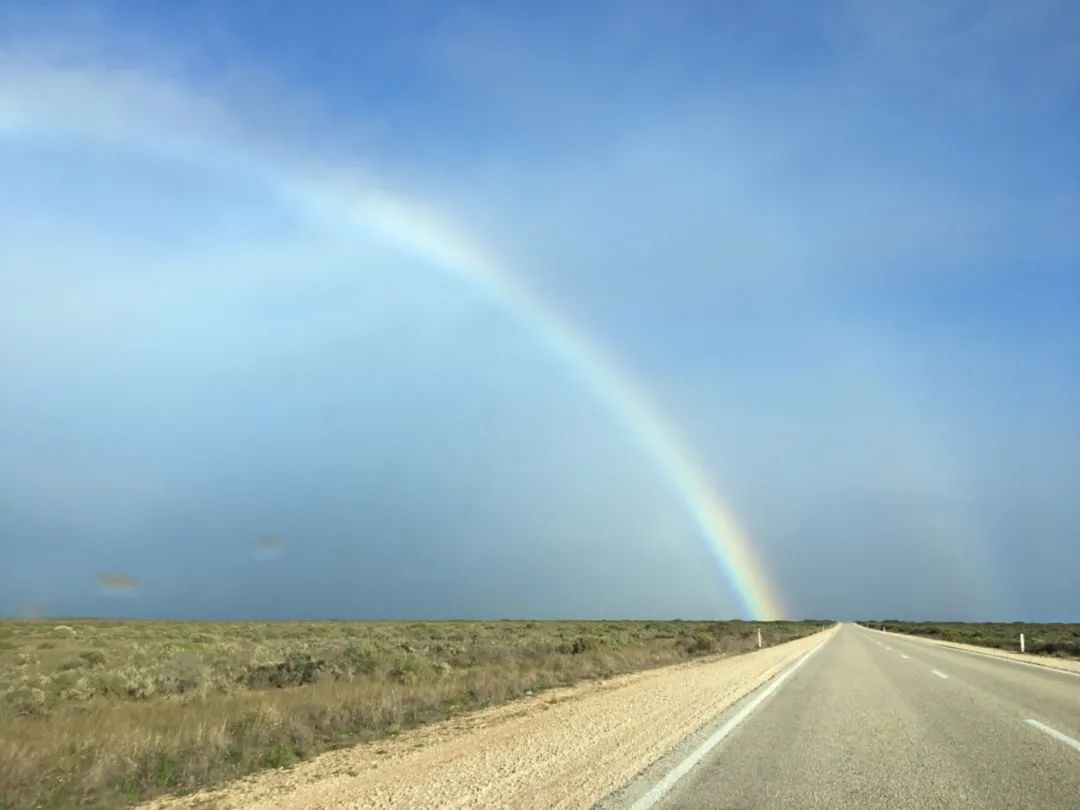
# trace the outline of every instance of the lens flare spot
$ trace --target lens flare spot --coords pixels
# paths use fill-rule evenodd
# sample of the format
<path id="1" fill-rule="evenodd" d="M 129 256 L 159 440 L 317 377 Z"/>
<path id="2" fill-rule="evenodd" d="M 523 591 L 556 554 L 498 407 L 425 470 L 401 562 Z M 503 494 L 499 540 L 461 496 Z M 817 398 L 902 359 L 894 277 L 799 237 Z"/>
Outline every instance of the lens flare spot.
<path id="1" fill-rule="evenodd" d="M 282 544 L 279 538 L 271 535 L 264 535 L 256 540 L 253 549 L 253 554 L 256 560 L 268 560 L 273 559 L 281 555 L 282 551 Z"/>
<path id="2" fill-rule="evenodd" d="M 97 582 L 100 593 L 108 596 L 133 596 L 139 591 L 139 584 L 134 578 L 126 574 L 114 573 L 98 574 Z"/>

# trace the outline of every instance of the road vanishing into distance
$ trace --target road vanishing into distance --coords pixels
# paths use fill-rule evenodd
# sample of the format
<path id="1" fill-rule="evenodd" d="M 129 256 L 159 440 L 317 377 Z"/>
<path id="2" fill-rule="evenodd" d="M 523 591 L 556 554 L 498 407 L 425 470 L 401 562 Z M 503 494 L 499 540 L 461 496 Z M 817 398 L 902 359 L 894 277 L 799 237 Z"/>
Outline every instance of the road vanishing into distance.
<path id="1" fill-rule="evenodd" d="M 736 706 L 602 807 L 645 809 L 769 808 L 1080 808 L 1080 676 L 964 651 L 847 624 L 792 668 Z"/>

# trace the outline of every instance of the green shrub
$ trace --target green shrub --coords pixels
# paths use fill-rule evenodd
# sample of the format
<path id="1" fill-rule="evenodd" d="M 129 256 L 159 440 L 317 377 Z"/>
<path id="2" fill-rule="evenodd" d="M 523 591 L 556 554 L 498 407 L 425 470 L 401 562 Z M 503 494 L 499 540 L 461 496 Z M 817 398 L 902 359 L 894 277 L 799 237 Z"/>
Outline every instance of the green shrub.
<path id="1" fill-rule="evenodd" d="M 406 654 L 396 658 L 389 668 L 388 672 L 391 678 L 401 684 L 414 685 L 418 683 L 433 672 L 433 668 L 417 655 Z"/>
<path id="2" fill-rule="evenodd" d="M 699 633 L 688 638 L 680 639 L 679 646 L 683 649 L 690 655 L 701 655 L 710 653 L 714 651 L 716 644 L 714 637 Z"/>
<path id="3" fill-rule="evenodd" d="M 577 655 L 594 650 L 601 646 L 600 640 L 596 637 L 591 635 L 587 636 L 583 635 L 576 638 L 570 646 L 569 654 Z"/>
<path id="4" fill-rule="evenodd" d="M 5 697 L 6 702 L 18 715 L 36 715 L 44 712 L 46 700 L 45 692 L 39 688 L 27 686 L 8 692 Z"/>
<path id="5" fill-rule="evenodd" d="M 83 651 L 79 653 L 79 657 L 89 666 L 97 666 L 104 665 L 106 659 L 103 653 L 95 650 Z"/>
<path id="6" fill-rule="evenodd" d="M 378 657 L 374 648 L 369 644 L 351 643 L 343 650 L 343 656 L 352 673 L 370 675 L 374 673 L 378 666 Z"/>
<path id="7" fill-rule="evenodd" d="M 248 687 L 253 689 L 276 688 L 309 684 L 316 681 L 320 672 L 325 666 L 325 660 L 316 660 L 306 653 L 293 653 L 280 663 L 257 666 L 248 673 L 247 680 Z"/>

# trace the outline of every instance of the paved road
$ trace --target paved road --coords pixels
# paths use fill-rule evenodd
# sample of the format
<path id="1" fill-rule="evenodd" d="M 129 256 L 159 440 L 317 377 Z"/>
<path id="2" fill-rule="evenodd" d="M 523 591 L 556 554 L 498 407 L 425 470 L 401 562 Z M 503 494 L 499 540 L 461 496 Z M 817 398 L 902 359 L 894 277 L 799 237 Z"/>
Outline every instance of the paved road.
<path id="1" fill-rule="evenodd" d="M 1069 808 L 1080 809 L 1080 729 L 1080 677 L 953 650 L 916 640 L 845 625 L 660 799 L 655 808 Z M 628 806 L 643 790 L 624 796 Z"/>

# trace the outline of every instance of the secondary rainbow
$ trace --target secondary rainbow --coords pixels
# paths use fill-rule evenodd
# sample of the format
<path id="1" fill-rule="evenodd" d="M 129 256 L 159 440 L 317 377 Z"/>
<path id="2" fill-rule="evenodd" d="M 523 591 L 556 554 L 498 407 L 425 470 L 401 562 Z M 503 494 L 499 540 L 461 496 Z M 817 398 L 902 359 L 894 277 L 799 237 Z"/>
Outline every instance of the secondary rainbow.
<path id="1" fill-rule="evenodd" d="M 141 149 L 198 160 L 219 169 L 249 174 L 318 217 L 362 227 L 453 274 L 514 315 L 566 364 L 619 418 L 693 516 L 719 574 L 736 595 L 744 612 L 753 619 L 783 618 L 787 611 L 736 519 L 715 492 L 706 469 L 645 390 L 592 339 L 533 291 L 486 247 L 459 228 L 451 227 L 418 206 L 363 182 L 342 182 L 340 172 L 319 170 L 275 157 L 220 137 L 191 133 L 145 123 L 152 118 L 132 97 L 132 88 L 82 74 L 74 82 L 66 77 L 34 77 L 28 94 L 0 96 L 0 134 L 32 135 L 41 131 L 117 141 Z M 176 88 L 169 88 L 171 103 L 176 101 Z M 198 116 L 180 117 L 187 124 Z M 50 100 L 48 90 L 61 91 Z M 161 96 L 150 93 L 148 103 Z"/>

